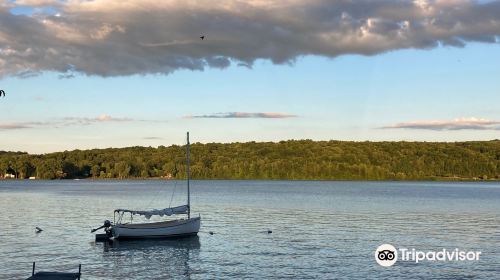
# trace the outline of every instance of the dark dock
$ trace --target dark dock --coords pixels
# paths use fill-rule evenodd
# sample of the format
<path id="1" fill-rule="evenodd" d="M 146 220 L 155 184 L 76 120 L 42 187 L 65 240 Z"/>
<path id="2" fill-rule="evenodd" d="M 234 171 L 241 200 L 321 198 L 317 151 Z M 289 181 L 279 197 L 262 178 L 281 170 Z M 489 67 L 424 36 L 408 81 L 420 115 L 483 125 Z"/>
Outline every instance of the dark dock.
<path id="1" fill-rule="evenodd" d="M 78 269 L 78 273 L 56 272 L 39 272 L 35 273 L 35 262 L 33 262 L 32 274 L 33 275 L 25 280 L 80 280 L 81 272 L 81 264 L 80 264 Z"/>

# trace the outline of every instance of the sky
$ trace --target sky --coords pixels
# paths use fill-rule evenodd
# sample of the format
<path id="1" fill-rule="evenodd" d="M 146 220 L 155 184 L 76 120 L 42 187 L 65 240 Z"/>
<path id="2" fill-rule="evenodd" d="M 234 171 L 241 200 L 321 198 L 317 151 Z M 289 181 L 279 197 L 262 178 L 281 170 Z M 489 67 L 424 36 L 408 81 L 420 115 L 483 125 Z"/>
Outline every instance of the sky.
<path id="1" fill-rule="evenodd" d="M 0 88 L 7 94 L 0 98 L 0 150 L 40 153 L 79 149 L 184 144 L 186 131 L 190 131 L 192 142 L 278 141 L 292 139 L 378 141 L 459 141 L 500 139 L 500 67 L 500 1 L 437 0 L 433 1 L 330 1 L 260 0 L 246 1 L 226 0 L 216 1 L 82 1 L 22 0 L 0 2 Z"/>

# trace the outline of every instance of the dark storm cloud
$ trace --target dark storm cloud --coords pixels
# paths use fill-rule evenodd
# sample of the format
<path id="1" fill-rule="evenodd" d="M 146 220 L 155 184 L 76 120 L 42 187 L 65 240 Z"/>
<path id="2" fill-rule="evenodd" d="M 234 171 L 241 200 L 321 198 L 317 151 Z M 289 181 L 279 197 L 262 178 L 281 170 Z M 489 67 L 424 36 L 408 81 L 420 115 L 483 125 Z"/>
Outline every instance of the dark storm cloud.
<path id="1" fill-rule="evenodd" d="M 194 1 L 168 0 L 164 1 L 138 0 L 51 1 L 47 0 L 23 0 L 0 2 L 0 77 L 10 75 L 29 77 L 44 71 L 54 71 L 70 77 L 71 73 L 104 76 L 119 76 L 139 74 L 167 74 L 179 69 L 202 70 L 206 68 L 226 68 L 232 64 L 250 67 L 256 59 L 263 59 L 278 63 L 293 63 L 296 58 L 305 55 L 316 55 L 331 57 L 347 54 L 373 55 L 393 50 L 410 48 L 427 49 L 442 45 L 461 47 L 470 42 L 498 43 L 500 32 L 500 1 L 483 2 L 462 0 L 408 1 L 384 0 L 377 1 L 319 0 L 302 1 L 294 0 L 248 0 Z M 40 12 L 29 15 L 13 15 L 10 10 L 21 5 L 42 8 Z M 199 39 L 202 34 L 206 36 L 204 40 Z"/>

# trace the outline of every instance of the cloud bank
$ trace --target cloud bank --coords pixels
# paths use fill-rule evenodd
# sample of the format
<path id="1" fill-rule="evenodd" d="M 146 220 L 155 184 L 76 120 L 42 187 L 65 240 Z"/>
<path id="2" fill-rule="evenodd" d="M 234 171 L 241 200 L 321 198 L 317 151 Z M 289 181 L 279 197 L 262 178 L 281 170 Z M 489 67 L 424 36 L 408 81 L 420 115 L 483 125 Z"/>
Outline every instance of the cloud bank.
<path id="1" fill-rule="evenodd" d="M 381 128 L 388 129 L 410 129 L 433 130 L 439 131 L 452 130 L 500 130 L 500 121 L 495 121 L 479 118 L 470 117 L 472 118 L 460 118 L 453 120 L 440 120 L 420 121 L 400 123 L 390 126 L 386 126 Z"/>
<path id="2" fill-rule="evenodd" d="M 61 127 L 79 125 L 89 125 L 98 123 L 111 122 L 121 122 L 144 121 L 142 120 L 136 120 L 128 118 L 120 118 L 109 116 L 111 115 L 103 114 L 93 118 L 83 117 L 67 117 L 60 119 L 53 120 L 44 122 L 28 122 L 6 123 L 0 123 L 0 130 L 5 130 L 26 129 L 33 128 L 56 127 Z"/>
<path id="3" fill-rule="evenodd" d="M 21 123 L 3 123 L 5 124 L 0 124 L 0 130 L 11 130 L 20 129 L 29 128 L 31 127 L 27 124 Z"/>
<path id="4" fill-rule="evenodd" d="M 98 116 L 93 118 L 83 117 L 67 117 L 63 119 L 63 120 L 66 125 L 75 124 L 80 124 L 87 125 L 95 123 L 110 122 L 126 122 L 133 121 L 133 119 L 127 118 L 121 118 L 113 117 L 109 115 L 105 114 L 102 114 Z"/>
<path id="5" fill-rule="evenodd" d="M 442 45 L 462 47 L 469 42 L 481 42 L 498 43 L 500 32 L 500 1 L 450 0 L 422 0 L 408 1 L 386 0 L 333 1 L 329 0 L 247 0 L 194 1 L 176 0 L 74 0 L 70 1 L 30 0 L 6 1 L 0 2 L 0 77 L 6 76 L 31 77 L 46 71 L 60 72 L 62 79 L 77 74 L 105 76 L 122 76 L 138 74 L 167 74 L 180 69 L 201 70 L 208 68 L 225 68 L 233 64 L 251 67 L 256 59 L 270 60 L 274 63 L 292 63 L 297 57 L 308 55 L 335 57 L 346 54 L 373 55 L 393 50 L 410 48 L 427 49 Z M 12 12 L 23 7 L 29 7 L 33 12 L 22 14 Z M 205 40 L 200 40 L 199 35 L 206 35 Z"/>
<path id="6" fill-rule="evenodd" d="M 288 114 L 289 113 L 271 112 L 258 112 L 254 113 L 244 112 L 228 112 L 226 113 L 218 113 L 206 115 L 195 115 L 185 117 L 187 118 L 268 118 L 272 119 L 287 118 L 297 117 L 296 115 Z"/>

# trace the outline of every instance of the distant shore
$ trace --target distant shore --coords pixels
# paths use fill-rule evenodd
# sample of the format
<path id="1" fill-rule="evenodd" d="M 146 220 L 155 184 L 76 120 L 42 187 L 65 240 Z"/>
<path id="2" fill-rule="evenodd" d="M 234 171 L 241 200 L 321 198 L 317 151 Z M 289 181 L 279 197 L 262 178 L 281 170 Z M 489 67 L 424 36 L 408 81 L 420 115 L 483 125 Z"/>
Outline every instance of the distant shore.
<path id="1" fill-rule="evenodd" d="M 302 180 L 397 181 L 500 181 L 500 140 L 461 142 L 371 142 L 290 140 L 277 142 L 215 143 L 202 144 L 196 143 L 191 145 L 191 177 L 201 179 Z M 186 172 L 186 153 L 185 146 L 171 145 L 173 146 L 116 148 L 66 151 L 39 155 L 20 152 L 0 152 L 0 178 L 64 179 L 150 179 L 171 178 L 184 179 Z"/>
<path id="2" fill-rule="evenodd" d="M 399 181 L 404 182 L 471 182 L 500 182 L 500 179 L 496 178 L 480 179 L 482 178 L 468 178 L 446 177 L 435 177 L 433 178 L 428 178 L 405 180 L 389 179 L 371 180 L 367 179 L 363 180 L 357 179 L 285 179 L 287 178 L 279 179 L 261 179 L 263 178 L 247 179 L 207 178 L 190 179 L 194 181 L 198 180 L 202 181 L 206 180 L 221 181 L 292 181 L 356 181 L 360 182 L 364 181 L 369 182 L 395 182 Z M 146 180 L 157 181 L 161 180 L 166 181 L 183 181 L 185 178 L 174 179 L 176 178 L 168 179 L 159 177 L 137 178 L 75 178 L 71 179 L 67 178 L 55 179 L 20 179 L 8 178 L 10 179 L 0 178 L 0 181 L 81 181 L 125 181 Z"/>

